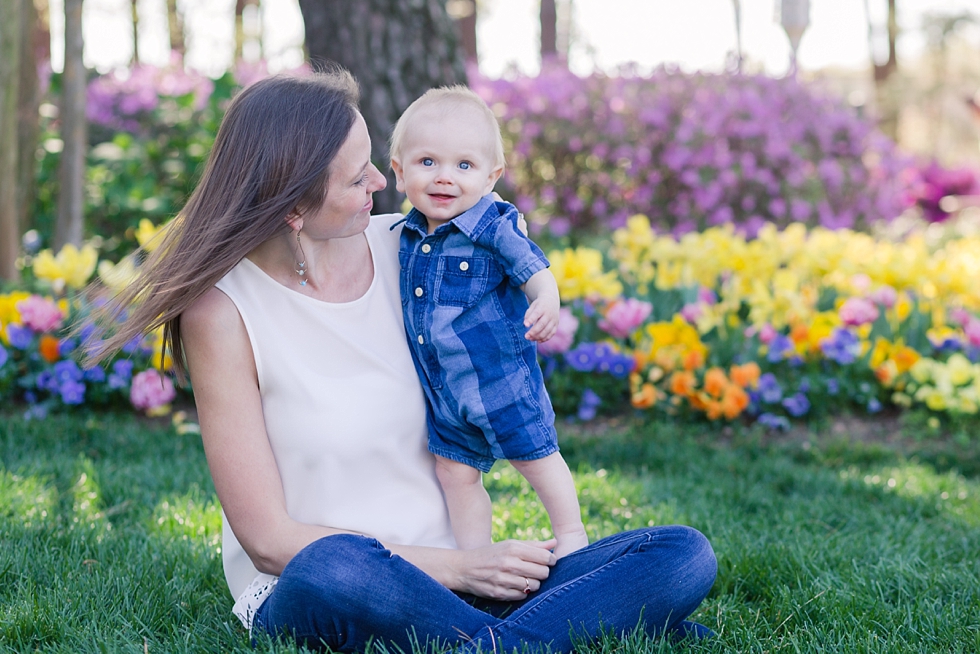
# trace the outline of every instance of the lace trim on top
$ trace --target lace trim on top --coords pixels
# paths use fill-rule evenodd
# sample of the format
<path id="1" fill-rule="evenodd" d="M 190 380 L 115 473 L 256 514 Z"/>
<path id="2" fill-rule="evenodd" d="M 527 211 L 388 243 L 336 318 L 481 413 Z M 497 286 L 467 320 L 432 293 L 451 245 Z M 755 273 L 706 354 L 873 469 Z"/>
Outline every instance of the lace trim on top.
<path id="1" fill-rule="evenodd" d="M 232 610 L 247 630 L 251 631 L 253 617 L 259 608 L 273 591 L 279 578 L 268 574 L 258 574 L 236 601 Z"/>

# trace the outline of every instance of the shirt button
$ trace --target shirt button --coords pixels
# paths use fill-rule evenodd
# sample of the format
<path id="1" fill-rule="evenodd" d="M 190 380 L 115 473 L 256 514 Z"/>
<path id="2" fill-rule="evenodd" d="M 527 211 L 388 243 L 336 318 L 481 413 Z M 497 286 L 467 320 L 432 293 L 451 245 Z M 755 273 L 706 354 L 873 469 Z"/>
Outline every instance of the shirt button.
<path id="1" fill-rule="evenodd" d="M 424 344 L 424 339 L 422 335 L 419 335 L 417 340 L 420 345 Z"/>
<path id="2" fill-rule="evenodd" d="M 421 297 L 422 296 L 424 292 L 422 288 L 421 287 L 417 287 L 414 292 L 417 297 Z"/>
<path id="3" fill-rule="evenodd" d="M 469 263 L 465 261 L 462 261 L 459 265 L 460 270 L 462 271 L 466 271 L 469 267 Z"/>
<path id="4" fill-rule="evenodd" d="M 426 243 L 421 246 L 421 248 L 422 252 L 428 254 L 431 250 L 431 245 L 427 243 Z"/>

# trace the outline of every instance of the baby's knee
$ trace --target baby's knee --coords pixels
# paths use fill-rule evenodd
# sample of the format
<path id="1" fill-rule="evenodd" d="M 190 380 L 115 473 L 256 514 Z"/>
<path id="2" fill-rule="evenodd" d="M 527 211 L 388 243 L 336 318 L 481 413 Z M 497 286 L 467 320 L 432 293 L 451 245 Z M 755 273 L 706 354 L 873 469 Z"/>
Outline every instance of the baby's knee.
<path id="1" fill-rule="evenodd" d="M 436 471 L 437 477 L 442 485 L 455 487 L 482 484 L 482 475 L 481 471 L 466 464 L 441 457 L 437 457 L 436 464 Z"/>

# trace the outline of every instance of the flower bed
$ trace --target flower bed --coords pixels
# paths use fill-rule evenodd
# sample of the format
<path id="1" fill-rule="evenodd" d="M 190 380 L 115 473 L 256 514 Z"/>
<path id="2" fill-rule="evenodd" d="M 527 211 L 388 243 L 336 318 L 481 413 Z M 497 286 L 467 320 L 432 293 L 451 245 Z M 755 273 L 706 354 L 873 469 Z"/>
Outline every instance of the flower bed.
<path id="1" fill-rule="evenodd" d="M 980 295 L 980 238 L 953 238 L 931 248 L 919 234 L 894 242 L 847 230 L 807 229 L 798 223 L 780 232 L 769 225 L 750 241 L 726 226 L 677 237 L 655 233 L 646 217 L 637 215 L 613 234 L 608 253 L 582 246 L 548 253 L 564 301 L 558 335 L 538 348 L 557 413 L 588 420 L 600 413 L 631 411 L 709 421 L 755 421 L 773 428 L 786 428 L 792 420 L 824 416 L 846 409 L 873 414 L 887 407 L 917 407 L 943 418 L 975 415 L 980 407 Z M 77 291 L 96 270 L 96 251 L 68 246 L 56 256 L 45 250 L 34 259 L 33 271 L 40 283 L 50 285 L 51 295 L 18 292 L 0 295 L 0 397 L 26 402 L 28 415 L 42 415 L 50 409 L 126 402 L 151 414 L 166 413 L 175 394 L 172 383 L 156 369 L 167 370 L 170 362 L 160 348 L 160 332 L 132 344 L 102 368 L 81 369 L 77 357 L 85 344 L 85 329 L 70 337 L 66 326 L 84 318 L 86 308 Z M 134 271 L 128 258 L 121 264 L 100 263 L 99 276 L 110 286 L 125 284 Z M 157 228 L 146 222 L 136 234 L 151 249 Z"/>
<path id="2" fill-rule="evenodd" d="M 847 408 L 874 414 L 886 406 L 922 407 L 941 416 L 975 415 L 980 407 L 980 289 L 975 282 L 980 271 L 980 238 L 949 239 L 938 249 L 930 249 L 919 235 L 895 243 L 847 230 L 807 229 L 798 223 L 781 232 L 765 227 L 754 240 L 747 240 L 725 227 L 679 237 L 655 234 L 645 216 L 634 216 L 613 237 L 606 268 L 600 251 L 584 247 L 549 253 L 564 301 L 558 337 L 539 348 L 558 411 L 588 419 L 600 410 L 619 411 L 627 406 L 657 414 L 706 418 L 715 421 L 751 419 L 772 427 L 787 427 L 790 420 L 831 414 Z"/>

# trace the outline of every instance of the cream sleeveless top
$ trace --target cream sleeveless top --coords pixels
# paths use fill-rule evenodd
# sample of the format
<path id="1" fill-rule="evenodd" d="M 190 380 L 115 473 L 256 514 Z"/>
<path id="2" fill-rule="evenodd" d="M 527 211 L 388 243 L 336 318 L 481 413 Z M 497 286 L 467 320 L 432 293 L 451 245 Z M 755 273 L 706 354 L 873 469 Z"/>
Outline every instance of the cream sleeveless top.
<path id="1" fill-rule="evenodd" d="M 424 398 L 406 341 L 399 291 L 398 245 L 400 229 L 388 230 L 401 215 L 374 216 L 366 233 L 374 264 L 374 278 L 368 291 L 356 301 L 327 304 L 279 284 L 246 257 L 215 285 L 235 303 L 247 330 L 255 361 L 266 428 L 282 481 L 288 514 L 298 521 L 361 532 L 387 543 L 455 548 L 445 502 L 435 475 L 433 456 L 428 452 Z M 275 586 L 276 578 L 257 572 L 224 518 L 222 552 L 225 575 L 232 596 L 238 599 L 234 611 L 248 628 L 255 610 Z"/>

